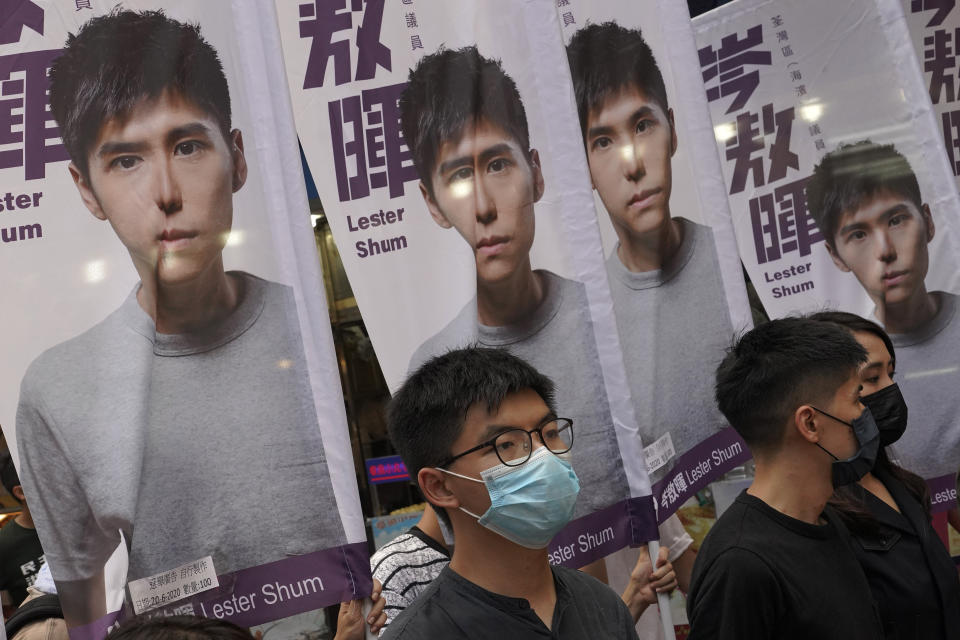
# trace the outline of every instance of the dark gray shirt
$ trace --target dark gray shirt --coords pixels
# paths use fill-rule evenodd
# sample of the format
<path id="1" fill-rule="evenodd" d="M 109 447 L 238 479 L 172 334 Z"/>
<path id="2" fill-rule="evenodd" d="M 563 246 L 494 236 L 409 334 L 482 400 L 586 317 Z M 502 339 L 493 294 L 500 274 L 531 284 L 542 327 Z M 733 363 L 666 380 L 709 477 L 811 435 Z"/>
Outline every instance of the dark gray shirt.
<path id="1" fill-rule="evenodd" d="M 467 638 L 473 640 L 520 640 L 528 638 L 553 638 L 569 640 L 637 639 L 633 619 L 620 597 L 607 586 L 587 574 L 562 567 L 552 567 L 556 587 L 557 599 L 550 630 L 544 625 L 526 599 L 507 597 L 483 589 L 446 567 L 425 592 L 399 616 L 382 636 L 383 640 L 434 638 Z"/>

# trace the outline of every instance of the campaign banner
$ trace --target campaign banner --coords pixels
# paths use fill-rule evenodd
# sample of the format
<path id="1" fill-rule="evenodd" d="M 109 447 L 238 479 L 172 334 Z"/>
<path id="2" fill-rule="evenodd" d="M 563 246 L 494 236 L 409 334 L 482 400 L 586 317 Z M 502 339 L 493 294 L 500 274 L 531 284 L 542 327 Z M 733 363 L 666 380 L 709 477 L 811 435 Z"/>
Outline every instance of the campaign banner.
<path id="1" fill-rule="evenodd" d="M 960 457 L 960 403 L 954 391 L 960 378 L 955 346 L 960 336 L 960 320 L 956 319 L 956 296 L 960 291 L 957 227 L 960 201 L 921 68 L 913 52 L 907 22 L 898 0 L 853 0 L 840 6 L 828 0 L 736 0 L 694 20 L 699 55 L 741 258 L 770 317 L 828 309 L 855 313 L 884 325 L 896 349 L 896 377 L 910 410 L 909 428 L 894 447 L 902 465 L 931 481 L 956 474 Z M 930 20 L 943 12 L 925 12 L 938 3 L 912 2 Z M 952 500 L 934 506 L 944 510 L 957 504 Z"/>
<path id="2" fill-rule="evenodd" d="M 369 594 L 371 587 L 364 529 L 336 361 L 282 65 L 272 5 L 246 0 L 125 2 L 122 8 L 97 0 L 25 0 L 0 7 L 0 168 L 5 192 L 0 199 L 0 272 L 6 299 L 0 321 L 4 356 L 0 374 L 0 423 L 15 460 L 73 638 L 101 638 L 114 620 L 136 613 L 159 614 L 171 608 L 254 625 Z"/>
<path id="3" fill-rule="evenodd" d="M 344 265 L 389 388 L 395 391 L 423 362 L 450 349 L 473 344 L 502 348 L 525 359 L 555 382 L 557 415 L 572 420 L 573 446 L 569 453 L 581 486 L 574 516 L 565 533 L 584 542 L 552 558 L 579 567 L 623 546 L 656 539 L 656 523 L 640 434 L 630 400 L 593 200 L 555 0 L 347 2 L 276 2 L 298 133 Z"/>
<path id="4" fill-rule="evenodd" d="M 715 371 L 735 336 L 753 326 L 706 102 L 688 10 L 684 4 L 666 0 L 557 0 L 557 13 L 562 24 L 585 149 L 632 402 L 638 423 L 661 522 L 703 487 L 750 457 L 745 444 L 720 413 L 714 398 Z"/>

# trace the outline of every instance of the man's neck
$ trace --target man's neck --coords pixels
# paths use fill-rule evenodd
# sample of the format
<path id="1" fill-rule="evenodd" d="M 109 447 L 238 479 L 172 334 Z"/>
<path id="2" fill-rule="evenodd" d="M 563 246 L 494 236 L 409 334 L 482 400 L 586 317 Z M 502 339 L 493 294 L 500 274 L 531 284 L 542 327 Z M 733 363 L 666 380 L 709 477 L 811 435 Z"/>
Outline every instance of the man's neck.
<path id="1" fill-rule="evenodd" d="M 635 234 L 617 228 L 619 241 L 618 256 L 622 264 L 630 271 L 636 273 L 646 272 L 660 269 L 672 259 L 680 248 L 684 239 L 684 230 L 680 221 L 670 218 L 668 223 L 653 232 L 646 234 Z"/>
<path id="2" fill-rule="evenodd" d="M 877 318 L 882 322 L 887 332 L 893 334 L 910 333 L 922 327 L 931 321 L 939 313 L 940 303 L 939 297 L 926 291 L 925 287 L 921 286 L 908 300 L 894 305 L 887 305 L 880 301 L 875 301 Z"/>
<path id="3" fill-rule="evenodd" d="M 29 529 L 36 529 L 35 524 L 28 506 L 24 505 L 21 512 L 14 520 L 15 523 L 24 528 Z"/>
<path id="4" fill-rule="evenodd" d="M 775 460 L 756 460 L 756 471 L 754 481 L 747 490 L 748 494 L 758 498 L 771 507 L 795 519 L 811 524 L 822 524 L 821 515 L 826 504 L 833 492 L 833 488 L 829 474 L 819 473 L 799 460 L 788 460 L 786 456 L 780 456 Z"/>
<path id="5" fill-rule="evenodd" d="M 551 627 L 553 612 L 556 602 L 556 590 L 553 575 L 544 549 L 529 549 L 515 544 L 473 522 L 464 527 L 455 527 L 454 535 L 456 543 L 450 565 L 451 569 L 475 585 L 494 593 L 509 597 L 526 599 L 547 627 Z"/>
<path id="6" fill-rule="evenodd" d="M 222 261 L 212 266 L 209 273 L 183 284 L 173 285 L 160 285 L 157 278 L 142 278 L 137 297 L 139 305 L 155 320 L 157 333 L 174 334 L 194 332 L 216 324 L 235 310 L 239 302 L 241 293 L 240 283 L 223 271 Z"/>
<path id="7" fill-rule="evenodd" d="M 495 283 L 477 282 L 477 290 L 478 318 L 480 323 L 487 326 L 506 326 L 518 323 L 535 312 L 543 302 L 545 295 L 545 284 L 540 276 L 534 273 L 527 262 L 525 268 L 518 269 L 506 279 Z"/>
<path id="8" fill-rule="evenodd" d="M 444 537 L 440 528 L 437 515 L 429 505 L 425 508 L 424 513 L 417 523 L 417 527 L 425 534 L 440 545 L 446 548 Z"/>

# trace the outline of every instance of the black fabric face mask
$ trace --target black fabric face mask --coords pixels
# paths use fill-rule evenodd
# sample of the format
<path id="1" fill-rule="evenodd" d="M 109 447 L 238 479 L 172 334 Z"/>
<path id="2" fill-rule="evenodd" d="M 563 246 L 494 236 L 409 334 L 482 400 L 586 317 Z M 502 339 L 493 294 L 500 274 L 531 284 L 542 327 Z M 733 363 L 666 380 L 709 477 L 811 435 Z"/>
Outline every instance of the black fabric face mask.
<path id="1" fill-rule="evenodd" d="M 861 397 L 861 401 L 870 411 L 877 425 L 880 435 L 880 445 L 885 447 L 895 443 L 903 434 L 907 425 L 908 409 L 898 385 L 896 383 L 866 396 Z"/>
<path id="2" fill-rule="evenodd" d="M 872 416 L 869 407 L 865 409 L 851 424 L 815 407 L 811 407 L 818 412 L 851 428 L 859 447 L 856 453 L 848 459 L 842 460 L 817 442 L 816 445 L 834 459 L 832 466 L 832 484 L 836 488 L 857 482 L 862 477 L 872 470 L 876 462 L 880 444 L 878 428 Z"/>

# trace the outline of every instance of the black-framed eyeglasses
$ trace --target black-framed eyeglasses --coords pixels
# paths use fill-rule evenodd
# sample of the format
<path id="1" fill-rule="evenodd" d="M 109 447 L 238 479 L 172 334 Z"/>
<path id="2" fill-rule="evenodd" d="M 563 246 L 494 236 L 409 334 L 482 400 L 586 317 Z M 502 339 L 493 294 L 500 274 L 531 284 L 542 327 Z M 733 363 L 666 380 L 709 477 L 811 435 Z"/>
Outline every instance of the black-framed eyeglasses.
<path id="1" fill-rule="evenodd" d="M 532 433 L 537 433 L 541 441 L 548 450 L 557 455 L 567 453 L 573 446 L 573 420 L 566 418 L 553 418 L 530 430 L 519 428 L 507 428 L 492 438 L 470 449 L 450 457 L 437 466 L 445 467 L 460 458 L 476 451 L 492 446 L 500 461 L 507 466 L 518 466 L 524 464 L 530 457 L 533 451 Z"/>

